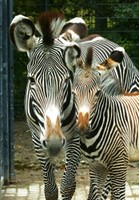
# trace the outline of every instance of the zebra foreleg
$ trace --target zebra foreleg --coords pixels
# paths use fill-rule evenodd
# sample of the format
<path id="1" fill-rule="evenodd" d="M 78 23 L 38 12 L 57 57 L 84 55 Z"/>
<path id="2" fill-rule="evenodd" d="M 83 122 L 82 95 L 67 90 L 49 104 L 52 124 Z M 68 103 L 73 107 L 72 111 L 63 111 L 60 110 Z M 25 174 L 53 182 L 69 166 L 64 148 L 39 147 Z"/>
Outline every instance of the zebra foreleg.
<path id="1" fill-rule="evenodd" d="M 111 177 L 111 200 L 125 200 L 125 191 L 126 185 L 125 187 L 126 182 L 126 178 L 127 168 L 124 163 L 123 164 L 118 166 L 118 163 L 116 167 L 116 163 L 115 165 L 111 171 L 111 175 L 110 173 Z"/>
<path id="2" fill-rule="evenodd" d="M 118 199 L 122 200 L 125 199 L 125 191 L 126 175 L 127 171 L 126 162 L 125 164 L 123 163 L 124 164 L 120 167 L 121 166 L 116 166 L 116 163 L 112 169 L 111 168 L 110 172 L 107 176 L 103 190 L 101 198 L 101 200 L 106 200 L 108 196 L 109 192 L 111 192 L 111 196 L 112 198 L 110 199 L 114 200 Z M 123 170 L 120 170 L 121 169 Z M 122 175 L 119 175 L 120 174 Z"/>
<path id="3" fill-rule="evenodd" d="M 54 168 L 52 164 L 50 162 L 49 157 L 45 164 L 43 169 L 44 185 L 44 191 L 46 200 L 57 200 L 58 198 L 58 188 L 55 181 Z"/>
<path id="4" fill-rule="evenodd" d="M 102 193 L 101 198 L 101 200 L 106 200 L 110 191 L 111 191 L 111 182 L 109 174 L 108 174 L 106 179 Z"/>
<path id="5" fill-rule="evenodd" d="M 71 200 L 73 195 L 74 195 L 75 190 L 76 186 L 76 183 L 75 178 L 77 169 L 80 159 L 80 150 L 79 141 L 79 137 L 76 137 L 68 142 L 66 148 L 66 161 L 64 173 L 61 182 L 61 192 L 62 200 Z"/>
<path id="6" fill-rule="evenodd" d="M 106 168 L 101 164 L 96 162 L 95 162 L 89 166 L 90 168 L 90 188 L 89 193 L 88 200 L 100 200 L 102 195 L 102 193 L 104 186 L 106 180 L 107 174 L 108 173 Z"/>
<path id="7" fill-rule="evenodd" d="M 54 168 L 53 164 L 51 162 L 50 158 L 45 155 L 40 142 L 39 138 L 37 138 L 37 137 L 33 135 L 32 138 L 34 145 L 36 154 L 39 161 L 41 165 L 43 171 L 44 183 L 44 189 L 45 199 L 48 200 L 58 200 L 58 188 L 55 181 Z"/>

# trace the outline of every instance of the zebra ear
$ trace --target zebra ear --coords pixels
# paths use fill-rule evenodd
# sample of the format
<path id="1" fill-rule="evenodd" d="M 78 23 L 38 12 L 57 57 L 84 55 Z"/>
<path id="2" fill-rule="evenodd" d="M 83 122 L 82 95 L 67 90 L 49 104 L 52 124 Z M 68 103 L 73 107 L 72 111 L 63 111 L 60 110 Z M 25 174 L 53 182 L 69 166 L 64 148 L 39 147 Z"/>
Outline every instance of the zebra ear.
<path id="1" fill-rule="evenodd" d="M 67 22 L 66 23 L 62 29 L 60 37 L 64 39 L 65 40 L 72 42 L 77 41 L 85 37 L 86 36 L 88 31 L 87 28 L 85 21 L 81 18 L 80 17 L 76 17 Z"/>
<path id="2" fill-rule="evenodd" d="M 115 67 L 122 62 L 124 57 L 125 51 L 126 50 L 122 47 L 117 47 L 119 48 L 114 49 L 111 53 L 108 59 L 107 58 L 104 62 L 97 66 L 97 70 L 104 72 L 104 71 L 108 71 L 113 68 Z"/>
<path id="3" fill-rule="evenodd" d="M 34 34 L 35 34 L 35 27 L 33 23 L 29 18 L 22 15 L 18 15 L 16 16 L 15 16 L 10 25 L 9 31 L 10 33 L 10 37 L 13 44 L 16 48 L 20 51 L 28 52 L 29 51 L 33 48 L 35 47 L 36 43 L 36 38 Z"/>
<path id="4" fill-rule="evenodd" d="M 79 58 L 81 54 L 81 50 L 77 44 L 75 43 L 71 43 L 71 45 L 67 47 L 66 48 L 64 54 L 64 59 L 66 64 L 69 69 L 73 71 L 75 67 L 77 64 L 77 58 Z"/>

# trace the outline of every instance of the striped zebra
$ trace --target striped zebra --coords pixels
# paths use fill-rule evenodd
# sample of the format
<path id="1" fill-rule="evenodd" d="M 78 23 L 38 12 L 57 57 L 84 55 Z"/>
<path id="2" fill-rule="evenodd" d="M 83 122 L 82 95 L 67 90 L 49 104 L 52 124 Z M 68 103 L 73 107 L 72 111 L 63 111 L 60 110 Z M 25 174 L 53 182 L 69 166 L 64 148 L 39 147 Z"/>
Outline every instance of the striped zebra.
<path id="1" fill-rule="evenodd" d="M 111 95 L 116 94 L 120 94 L 123 92 L 134 92 L 139 90 L 139 72 L 127 54 L 125 54 L 123 61 L 116 67 L 106 74 L 103 78 L 103 89 L 106 93 Z M 98 66 L 96 65 L 100 63 L 107 59 L 110 54 L 113 50 L 119 46 L 119 45 L 99 35 L 91 35 L 85 38 L 84 38 L 80 41 L 78 43 L 81 49 L 83 62 L 84 61 L 85 61 L 86 54 L 89 47 L 93 47 L 93 52 L 94 56 L 93 61 L 93 66 Z M 109 77 L 113 77 L 113 81 L 109 82 Z"/>
<path id="2" fill-rule="evenodd" d="M 124 57 L 122 62 L 114 68 L 109 71 L 102 77 L 101 82 L 102 80 L 101 86 L 105 92 L 109 95 L 116 95 L 120 94 L 124 92 L 128 92 L 129 93 L 139 91 L 139 72 L 134 65 L 129 56 L 125 53 Z M 83 61 L 85 61 L 86 53 L 87 55 L 87 50 L 89 47 L 93 47 L 93 66 L 97 66 L 100 63 L 107 59 L 110 54 L 115 48 L 119 47 L 119 45 L 99 35 L 91 35 L 85 38 L 84 38 L 78 42 L 79 45 L 81 49 L 82 54 L 81 56 Z M 109 179 L 109 177 L 107 177 L 107 181 L 106 181 L 103 193 L 103 197 L 102 198 L 103 200 L 107 198 L 108 194 L 111 189 L 111 183 Z M 132 156 L 131 162 L 136 162 L 136 159 L 138 162 L 138 151 L 135 150 L 137 149 L 131 148 L 129 154 L 133 155 Z"/>
<path id="3" fill-rule="evenodd" d="M 65 64 L 63 57 L 66 56 L 79 57 L 80 51 L 76 51 L 76 44 L 72 43 L 63 37 L 68 37 L 68 33 L 76 35 L 76 41 L 86 35 L 86 27 L 83 20 L 79 18 L 76 18 L 66 23 L 62 14 L 55 12 L 46 12 L 41 14 L 35 27 L 33 23 L 29 18 L 22 15 L 15 16 L 10 26 L 10 34 L 11 40 L 15 47 L 20 51 L 26 52 L 29 58 L 29 61 L 27 67 L 27 74 L 28 80 L 25 99 L 25 109 L 27 122 L 32 134 L 32 139 L 38 159 L 39 160 L 43 170 L 45 189 L 45 196 L 46 200 L 58 200 L 58 188 L 56 184 L 54 170 L 53 157 L 58 155 L 63 149 L 65 153 L 65 168 L 61 182 L 61 195 L 63 200 L 70 200 L 74 193 L 76 185 L 75 178 L 76 172 L 80 157 L 79 136 L 76 131 L 76 120 L 74 100 L 73 95 L 71 91 L 73 78 L 72 73 Z M 78 30 L 78 35 L 71 31 L 76 27 L 77 31 L 79 26 L 82 31 Z M 42 36 L 36 38 L 35 34 L 36 28 Z M 64 53 L 66 48 L 69 48 L 69 55 Z M 63 33 L 65 29 L 66 35 Z M 61 37 L 59 37 L 60 31 L 61 33 Z"/>
<path id="4" fill-rule="evenodd" d="M 71 60 L 79 56 L 81 47 L 83 61 L 85 57 L 88 46 L 94 46 L 94 60 L 95 64 L 100 63 L 107 58 L 112 50 L 118 46 L 118 45 L 98 35 L 93 35 L 86 38 L 85 37 L 87 30 L 84 21 L 80 18 L 75 18 L 67 22 L 65 22 L 63 15 L 56 12 L 55 13 L 47 12 L 39 16 L 37 24 L 34 24 L 29 18 L 22 15 L 16 16 L 11 23 L 10 28 L 10 34 L 11 40 L 16 48 L 20 51 L 26 52 L 29 58 L 29 62 L 27 66 L 28 80 L 25 101 L 25 109 L 27 121 L 32 134 L 32 138 L 38 158 L 42 166 L 44 172 L 45 194 L 46 199 L 56 200 L 58 197 L 58 191 L 55 180 L 54 173 L 54 167 L 51 161 L 53 156 L 58 154 L 64 148 L 66 159 L 65 170 L 62 177 L 61 186 L 62 199 L 71 199 L 75 189 L 75 175 L 79 160 L 79 138 L 75 130 L 76 125 L 75 108 L 71 91 L 73 76 L 73 71 L 65 62 L 65 58 Z M 104 78 L 104 84 L 105 90 L 109 93 L 115 92 L 116 93 L 122 91 L 118 89 L 122 86 L 124 91 L 133 91 L 139 89 L 139 82 L 136 73 L 137 71 L 129 57 L 125 55 L 124 60 L 121 65 L 116 68 L 112 73 L 112 76 L 120 80 L 120 86 L 119 88 L 119 81 L 116 88 L 107 86 L 107 78 Z M 36 29 L 41 35 L 41 37 L 36 37 L 35 35 Z M 74 41 L 79 44 L 71 43 Z M 76 65 L 73 61 L 72 66 Z"/>
<path id="5" fill-rule="evenodd" d="M 105 182 L 108 175 L 111 182 L 111 199 L 115 200 L 119 199 L 121 200 L 125 199 L 125 188 L 127 167 L 131 154 L 129 157 L 130 148 L 135 148 L 139 151 L 139 92 L 128 93 L 124 93 L 120 95 L 110 96 L 103 91 L 102 77 L 110 70 L 118 65 L 122 60 L 125 54 L 123 48 L 118 48 L 113 51 L 108 59 L 96 68 L 91 68 L 92 60 L 92 48 L 89 48 L 86 58 L 85 64 L 80 60 L 77 61 L 73 85 L 73 92 L 75 95 L 75 102 L 77 110 L 78 127 L 81 140 L 81 149 L 82 153 L 88 161 L 90 172 L 90 188 L 88 200 L 97 199 L 102 199 L 102 193 L 104 190 Z M 139 161 L 139 152 L 137 158 Z M 66 62 L 70 65 L 67 59 Z"/>

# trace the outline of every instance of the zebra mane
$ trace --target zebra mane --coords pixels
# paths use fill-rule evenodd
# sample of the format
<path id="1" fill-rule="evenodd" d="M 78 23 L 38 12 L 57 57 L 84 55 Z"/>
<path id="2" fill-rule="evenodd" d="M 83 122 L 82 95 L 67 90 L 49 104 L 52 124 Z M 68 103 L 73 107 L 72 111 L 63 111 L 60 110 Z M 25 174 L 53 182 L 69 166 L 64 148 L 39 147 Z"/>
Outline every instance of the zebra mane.
<path id="1" fill-rule="evenodd" d="M 85 67 L 84 65 L 85 70 L 90 69 L 92 64 L 93 58 L 93 48 L 91 47 L 90 46 L 87 50 L 87 52 L 85 60 Z"/>
<path id="2" fill-rule="evenodd" d="M 90 46 L 87 50 L 85 61 L 84 64 L 81 59 L 80 57 L 78 61 L 79 62 L 77 62 L 79 67 L 83 69 L 84 71 L 84 76 L 87 78 L 89 74 L 88 71 L 89 73 L 89 69 L 91 69 L 93 58 L 93 48 L 91 47 Z"/>
<path id="3" fill-rule="evenodd" d="M 125 96 L 139 96 L 139 91 L 135 91 L 137 92 L 133 92 L 129 93 L 131 92 L 127 92 L 121 93 Z"/>
<path id="4" fill-rule="evenodd" d="M 65 23 L 64 16 L 61 12 L 53 11 L 48 11 L 50 12 L 45 12 L 41 14 L 38 18 L 38 21 L 36 25 L 37 30 L 40 32 L 43 38 L 43 42 L 44 44 L 49 46 L 53 45 L 54 41 L 54 39 L 58 37 L 59 36 L 62 29 Z"/>

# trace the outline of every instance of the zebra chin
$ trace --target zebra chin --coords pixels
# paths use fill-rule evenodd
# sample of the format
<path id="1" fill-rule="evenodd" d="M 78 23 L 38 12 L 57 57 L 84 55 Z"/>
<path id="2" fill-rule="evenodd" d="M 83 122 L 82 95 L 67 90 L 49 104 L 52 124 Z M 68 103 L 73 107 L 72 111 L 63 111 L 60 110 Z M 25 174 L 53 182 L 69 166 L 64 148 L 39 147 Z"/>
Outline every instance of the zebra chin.
<path id="1" fill-rule="evenodd" d="M 89 128 L 85 128 L 83 129 L 77 128 L 77 132 L 78 132 L 81 138 L 88 139 L 92 138 L 92 130 Z"/>
<path id="2" fill-rule="evenodd" d="M 42 145 L 43 149 L 47 151 L 50 156 L 54 157 L 56 156 L 62 151 L 66 144 L 66 140 L 65 138 L 59 139 L 58 138 L 56 139 L 55 138 L 48 140 L 44 140 L 42 141 Z"/>

